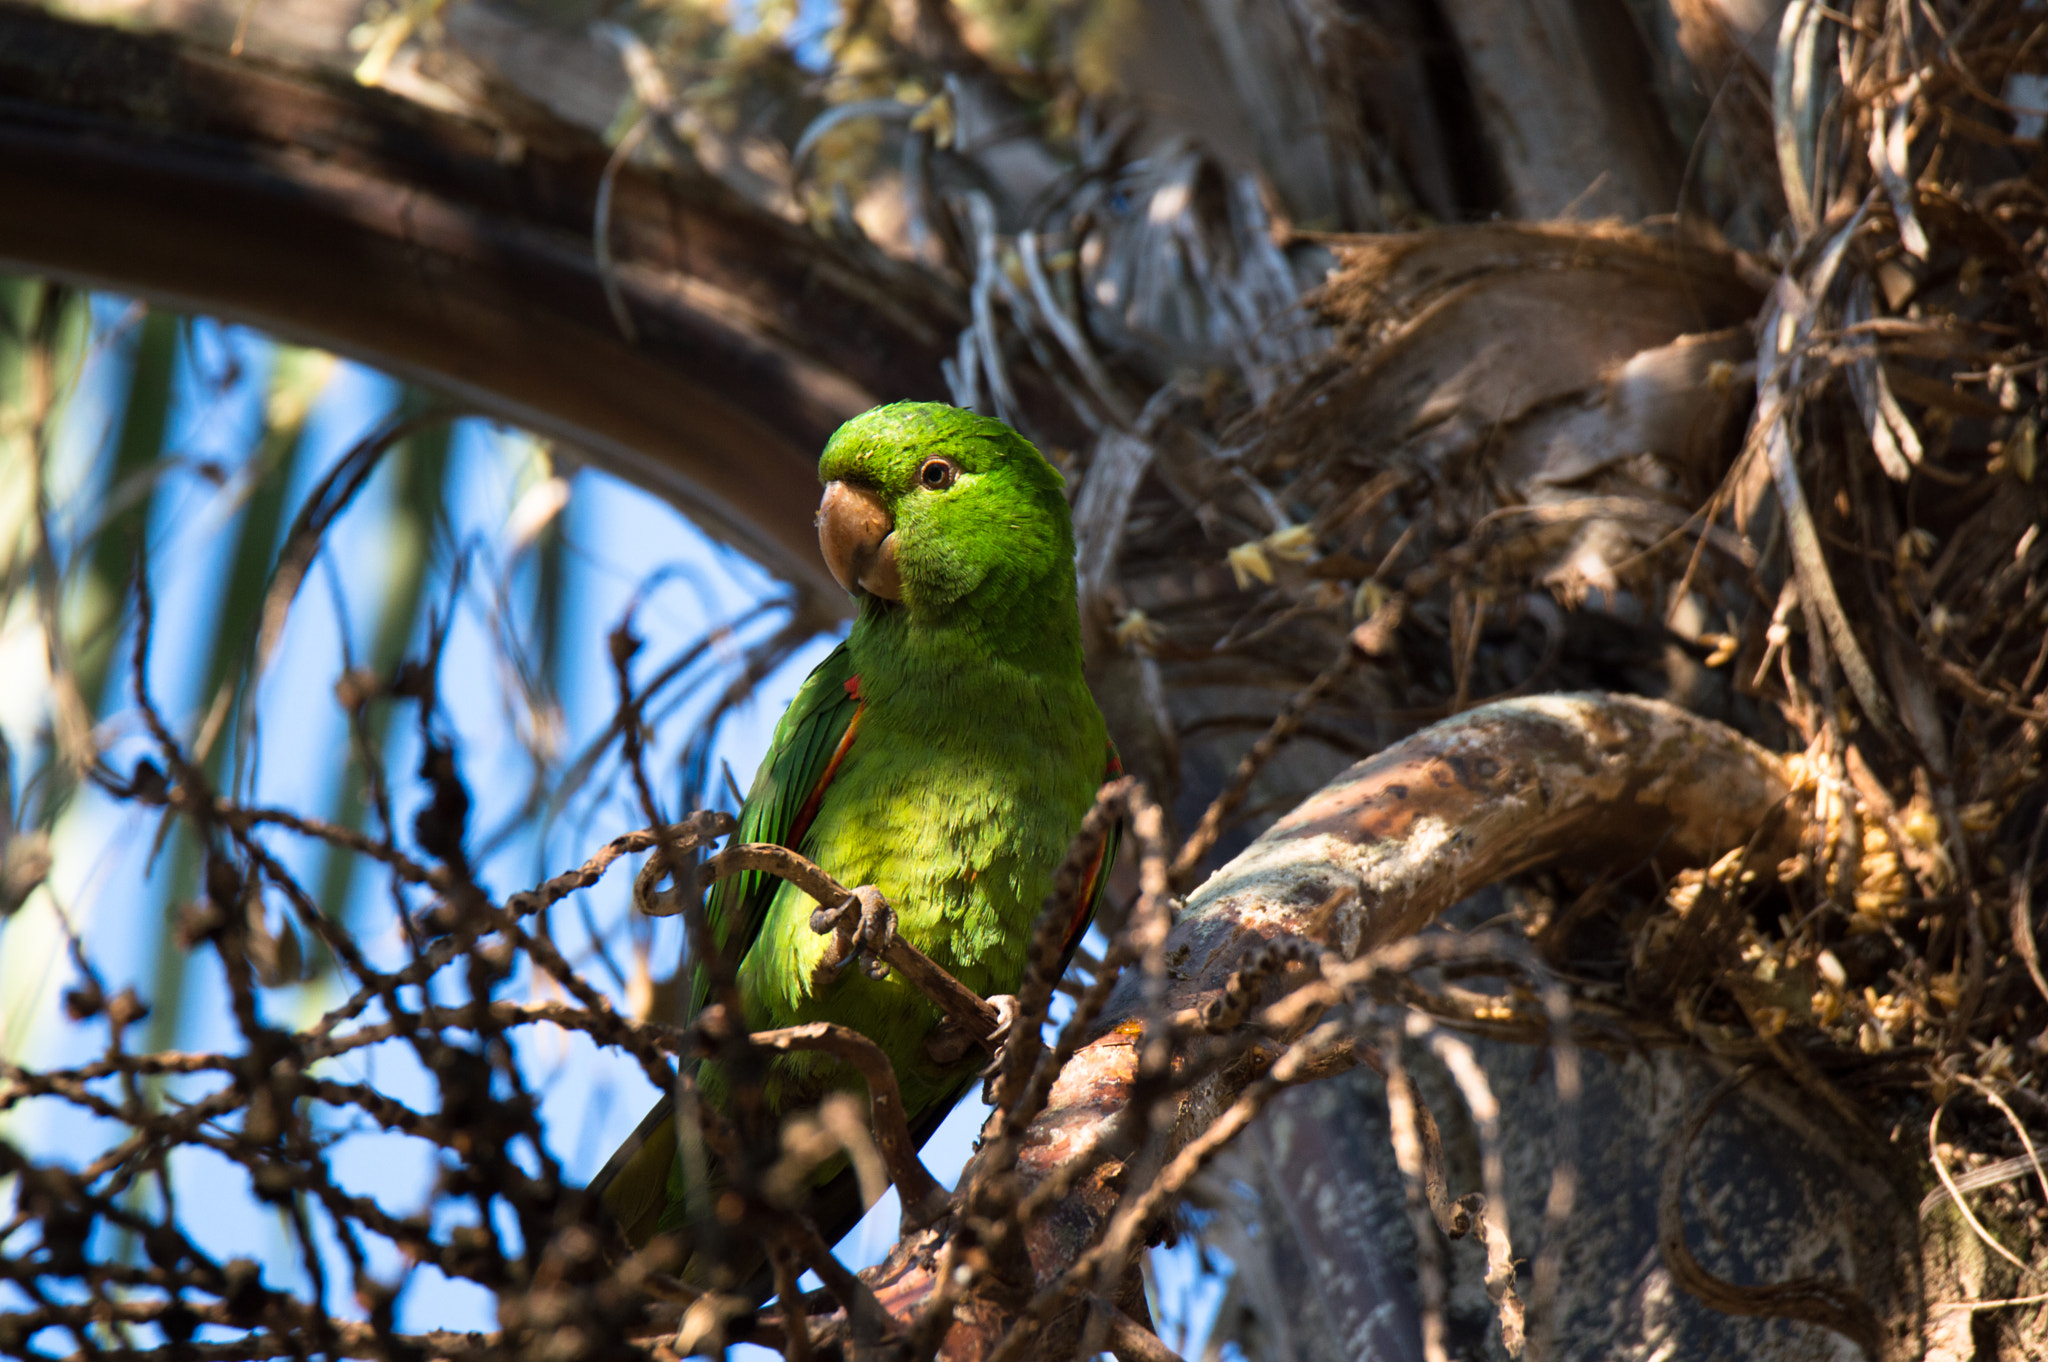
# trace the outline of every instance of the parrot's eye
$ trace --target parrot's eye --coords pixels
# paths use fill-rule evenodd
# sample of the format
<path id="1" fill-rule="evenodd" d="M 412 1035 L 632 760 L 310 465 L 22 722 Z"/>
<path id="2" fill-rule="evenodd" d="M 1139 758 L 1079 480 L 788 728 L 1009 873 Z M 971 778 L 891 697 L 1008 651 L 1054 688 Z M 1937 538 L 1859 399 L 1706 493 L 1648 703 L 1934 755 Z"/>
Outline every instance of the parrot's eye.
<path id="1" fill-rule="evenodd" d="M 923 463 L 918 472 L 918 478 L 921 485 L 929 490 L 944 490 L 951 487 L 957 478 L 959 470 L 953 462 L 944 458 L 932 458 Z"/>

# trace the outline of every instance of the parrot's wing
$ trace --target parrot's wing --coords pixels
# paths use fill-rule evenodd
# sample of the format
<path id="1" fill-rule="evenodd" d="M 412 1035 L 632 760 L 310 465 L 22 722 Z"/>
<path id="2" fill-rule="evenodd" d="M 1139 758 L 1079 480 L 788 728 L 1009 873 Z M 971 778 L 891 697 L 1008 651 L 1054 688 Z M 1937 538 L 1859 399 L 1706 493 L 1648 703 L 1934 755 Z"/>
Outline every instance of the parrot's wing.
<path id="1" fill-rule="evenodd" d="M 798 848 L 855 735 L 861 701 L 847 646 L 842 643 L 813 670 L 784 714 L 740 814 L 734 843 L 767 842 Z M 666 1202 L 669 1169 L 676 1147 L 670 1097 L 666 1093 L 592 1181 L 588 1190 L 600 1197 L 637 1247 L 651 1238 Z M 739 961 L 757 938 L 780 880 L 761 872 L 746 872 L 717 882 L 706 905 L 707 924 L 729 960 Z M 709 995 L 709 974 L 701 965 L 692 971 L 688 1016 L 694 1016 Z"/>
<path id="2" fill-rule="evenodd" d="M 842 642 L 811 673 L 780 720 L 741 812 L 732 843 L 770 843 L 799 850 L 830 784 L 855 741 L 862 701 L 848 646 Z M 727 877 L 714 887 L 706 906 L 707 925 L 727 959 L 736 963 L 753 946 L 782 880 L 764 871 L 750 871 Z M 694 1017 L 709 997 L 709 972 L 700 964 L 693 972 L 687 1017 Z"/>

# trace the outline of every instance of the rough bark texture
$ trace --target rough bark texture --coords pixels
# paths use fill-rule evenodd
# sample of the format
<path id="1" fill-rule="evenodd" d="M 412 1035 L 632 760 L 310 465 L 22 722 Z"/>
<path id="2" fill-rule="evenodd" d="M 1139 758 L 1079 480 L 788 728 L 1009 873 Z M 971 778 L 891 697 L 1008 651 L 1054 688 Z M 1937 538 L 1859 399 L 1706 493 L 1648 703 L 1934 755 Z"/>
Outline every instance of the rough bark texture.
<path id="1" fill-rule="evenodd" d="M 1584 1054 L 1581 1133 L 1572 1152 L 1580 1174 L 1580 1192 L 1565 1232 L 1555 1359 L 1649 1362 L 1666 1357 L 1733 1362 L 1764 1356 L 1802 1362 L 1862 1357 L 1851 1340 L 1812 1323 L 1728 1315 L 1688 1294 L 1673 1279 L 1657 1250 L 1656 1186 L 1686 1113 L 1724 1075 L 1698 1054 L 1659 1050 Z M 1281 1319 L 1256 1318 L 1252 1336 L 1274 1339 L 1272 1355 L 1312 1362 L 1405 1362 L 1415 1357 L 1413 1306 L 1416 1248 L 1391 1147 L 1384 1082 L 1359 1071 L 1289 1093 L 1258 1123 L 1241 1156 L 1218 1171 L 1217 1190 L 1245 1172 L 1285 1193 L 1281 1205 L 1322 1209 L 1324 1223 L 1308 1243 L 1355 1239 L 1383 1262 L 1384 1320 L 1407 1319 L 1405 1337 L 1344 1307 L 1359 1290 L 1356 1268 L 1335 1275 L 1307 1262 L 1269 1287 L 1293 1308 Z M 1786 1095 L 1766 1087 L 1733 1096 L 1709 1120 L 1691 1147 L 1684 1210 L 1692 1250 L 1713 1273 L 1746 1284 L 1818 1274 L 1838 1276 L 1880 1299 L 1900 1299 L 1890 1255 L 1899 1249 L 1897 1199 L 1842 1162 L 1837 1145 L 1786 1123 Z M 1543 1201 L 1558 1149 L 1553 1094 L 1532 1076 L 1533 1055 L 1523 1044 L 1479 1041 L 1475 1049 L 1502 1108 L 1516 1258 L 1532 1262 L 1546 1245 L 1541 1230 Z M 1477 1241 L 1449 1245 L 1447 1321 L 1453 1356 L 1505 1358 L 1484 1283 L 1485 1259 Z M 1409 1066 L 1443 1128 L 1447 1169 L 1454 1192 L 1480 1185 L 1477 1140 L 1450 1078 L 1418 1048 Z M 1251 1226 L 1270 1210 L 1222 1198 L 1222 1215 Z M 1340 1295 L 1325 1292 L 1331 1275 L 1338 1276 Z M 1222 1235 L 1226 1246 L 1247 1232 Z"/>
<path id="2" fill-rule="evenodd" d="M 1222 997 L 1227 979 L 1263 946 L 1286 936 L 1310 936 L 1349 958 L 1414 932 L 1475 889 L 1569 855 L 1580 866 L 1699 863 L 1745 841 L 1788 796 L 1779 761 L 1731 731 L 1661 703 L 1620 696 L 1565 696 L 1500 702 L 1441 723 L 1348 771 L 1269 830 L 1193 895 L 1167 941 L 1167 1009 L 1180 1012 Z M 1060 1073 L 1048 1107 L 1027 1133 L 1017 1168 L 1026 1188 L 1042 1184 L 1105 1132 L 1133 1100 L 1144 1011 L 1141 981 L 1128 978 L 1113 995 L 1091 1043 Z M 1119 1206 L 1113 1177 L 1090 1176 L 1026 1232 L 1034 1275 L 1041 1288 L 1077 1259 Z M 878 1273 L 883 1298 L 898 1315 L 909 1315 L 932 1289 L 934 1240 L 907 1240 Z M 1197 1084 L 1179 1100 L 1172 1133 L 1175 1146 L 1198 1135 L 1239 1096 L 1253 1074 L 1237 1067 Z M 964 1360 L 986 1356 L 1013 1317 L 998 1298 L 970 1295 L 946 1341 L 945 1356 Z M 1035 1355 L 1056 1356 L 1071 1348 L 1081 1321 L 1071 1311 L 1037 1342 Z"/>
<path id="3" fill-rule="evenodd" d="M 1259 1282 L 1237 1292 L 1232 1305 L 1250 1318 L 1220 1318 L 1218 1327 L 1268 1344 L 1261 1355 L 1311 1362 L 1422 1362 L 1415 1296 L 1413 1245 L 1398 1168 L 1392 1168 L 1384 1101 L 1377 1107 L 1378 1129 L 1370 1120 L 1383 1087 L 1376 1075 L 1344 1075 L 1281 1095 L 1247 1134 L 1241 1147 L 1220 1159 L 1211 1189 L 1221 1222 L 1207 1234 L 1229 1254 L 1239 1276 L 1257 1275 Z M 1256 1190 L 1255 1206 L 1216 1193 L 1216 1185 Z M 1266 1316 L 1251 1303 L 1284 1300 L 1289 1308 Z M 1284 1218 L 1280 1226 L 1260 1223 L 1278 1211 Z"/>
<path id="4" fill-rule="evenodd" d="M 1196 1005 L 1217 988 L 1256 940 L 1301 932 L 1307 914 L 1342 888 L 1359 892 L 1333 916 L 1324 939 L 1348 958 L 1416 931 L 1477 888 L 1570 854 L 1581 864 L 1627 865 L 1656 854 L 1676 865 L 1699 864 L 1742 842 L 1787 795 L 1778 760 L 1736 735 L 1673 707 L 1630 697 L 1560 696 L 1498 702 L 1445 721 L 1353 768 L 1289 813 L 1192 896 L 1174 931 L 1173 949 L 1186 948 L 1190 980 L 1209 980 L 1178 1006 Z"/>

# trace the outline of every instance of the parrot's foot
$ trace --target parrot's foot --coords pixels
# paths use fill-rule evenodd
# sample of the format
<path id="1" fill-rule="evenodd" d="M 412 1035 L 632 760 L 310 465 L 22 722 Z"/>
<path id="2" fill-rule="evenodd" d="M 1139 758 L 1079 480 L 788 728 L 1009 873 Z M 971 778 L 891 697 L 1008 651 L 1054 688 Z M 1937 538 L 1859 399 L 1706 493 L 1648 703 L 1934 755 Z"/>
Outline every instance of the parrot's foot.
<path id="1" fill-rule="evenodd" d="M 1002 1063 L 1002 1050 L 1020 1014 L 1020 1005 L 1013 995 L 992 995 L 984 1001 L 996 1018 L 993 1030 L 981 1030 L 983 1018 L 976 1018 L 972 1023 L 950 1016 L 943 1019 L 926 1044 L 926 1053 L 935 1063 L 948 1066 L 957 1063 L 975 1048 L 981 1046 L 994 1056 L 994 1068 Z"/>
<path id="2" fill-rule="evenodd" d="M 1008 994 L 991 995 L 986 1001 L 996 1011 L 998 1018 L 997 1027 L 987 1036 L 987 1044 L 996 1052 L 999 1063 L 1002 1048 L 1009 1040 L 1011 1033 L 1021 1014 L 1021 1005 L 1016 996 Z"/>
<path id="3" fill-rule="evenodd" d="M 998 1025 L 985 1042 L 993 1050 L 993 1060 L 980 1073 L 983 1083 L 982 1097 L 985 1104 L 992 1106 L 996 1105 L 996 1093 L 999 1077 L 1005 1067 L 1008 1047 L 1012 1039 L 1014 1030 L 1021 1016 L 1021 1005 L 1014 995 L 1003 994 L 992 996 L 986 1000 L 999 1016 Z"/>
<path id="4" fill-rule="evenodd" d="M 1004 996 L 986 1001 L 898 933 L 896 915 L 884 897 L 872 886 L 859 886 L 839 904 L 814 910 L 809 923 L 813 931 L 834 936 L 812 973 L 812 989 L 823 992 L 856 956 L 864 956 L 863 966 L 873 979 L 885 979 L 892 971 L 930 998 L 946 1016 L 928 1044 L 939 1063 L 955 1063 L 978 1043 L 995 1053 L 1016 1016 L 1016 1000 Z"/>
<path id="5" fill-rule="evenodd" d="M 884 897 L 873 886 L 863 885 L 851 890 L 847 899 L 836 907 L 817 909 L 811 916 L 812 931 L 833 933 L 833 940 L 813 971 L 812 989 L 820 990 L 858 956 L 867 955 L 863 967 L 872 979 L 886 978 L 888 968 L 883 959 L 897 938 L 895 913 Z"/>

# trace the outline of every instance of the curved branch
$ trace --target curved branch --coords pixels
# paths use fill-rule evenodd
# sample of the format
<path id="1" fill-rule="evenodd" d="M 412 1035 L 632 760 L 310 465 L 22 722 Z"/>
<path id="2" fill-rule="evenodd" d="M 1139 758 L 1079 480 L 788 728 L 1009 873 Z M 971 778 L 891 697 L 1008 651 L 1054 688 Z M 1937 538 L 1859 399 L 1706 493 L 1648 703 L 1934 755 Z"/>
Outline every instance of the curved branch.
<path id="1" fill-rule="evenodd" d="M 1351 959 L 1409 935 L 1461 899 L 1492 882 L 1569 858 L 1579 867 L 1627 866 L 1654 856 L 1668 867 L 1704 863 L 1749 837 L 1787 798 L 1791 787 L 1779 760 L 1731 730 L 1658 702 L 1617 695 L 1529 697 L 1485 706 L 1426 730 L 1344 773 L 1268 831 L 1194 894 L 1166 946 L 1179 965 L 1164 1003 L 1175 1014 L 1222 1004 L 1231 976 L 1281 939 L 1307 937 Z M 1096 1036 L 1061 1072 L 1047 1106 L 1030 1127 L 1015 1165 L 1021 1193 L 1050 1185 L 1070 1159 L 1116 1138 L 1118 1116 L 1135 1100 L 1140 1074 L 1143 980 L 1126 977 L 1097 1023 Z M 1082 1258 L 1117 1213 L 1120 1198 L 1115 1177 L 1085 1177 L 1024 1231 L 1033 1277 L 1042 1288 Z M 942 1355 L 960 1360 L 988 1357 L 1016 1318 L 1017 1300 L 992 1286 L 970 1288 L 954 1312 Z M 876 1275 L 879 1296 L 899 1318 L 912 1319 L 937 1292 L 933 1264 L 950 1261 L 930 1235 L 903 1242 Z M 1179 1149 L 1189 1149 L 1259 1081 L 1252 1068 L 1223 1066 L 1179 1095 L 1172 1123 Z M 1078 1337 L 1083 1318 L 1077 1306 L 1047 1328 L 1037 1349 L 1051 1357 Z M 1291 1028 L 1299 1036 L 1316 1021 L 1305 1014 Z"/>
<path id="2" fill-rule="evenodd" d="M 567 441 L 675 501 L 836 611 L 845 601 L 817 563 L 812 515 L 817 451 L 836 424 L 879 401 L 944 394 L 938 363 L 967 319 L 961 300 L 930 277 L 867 249 L 841 246 L 752 205 L 694 167 L 662 177 L 628 165 L 615 176 L 608 218 L 612 276 L 636 334 L 624 335 L 608 305 L 591 234 L 609 149 L 576 127 L 527 107 L 480 123 L 321 73 L 231 57 L 178 39 L 69 22 L 34 8 L 0 3 L 0 266 L 142 295 L 339 351 L 450 392 L 492 415 Z"/>
<path id="3" fill-rule="evenodd" d="M 1723 1280 L 1701 1264 L 1687 1243 L 1684 1223 L 1683 1194 L 1688 1153 L 1699 1132 L 1723 1101 L 1752 1076 L 1750 1068 L 1736 1071 L 1698 1102 L 1672 1137 L 1661 1175 L 1657 1207 L 1658 1247 L 1667 1271 L 1686 1291 L 1725 1314 L 1797 1319 L 1826 1327 L 1856 1343 L 1866 1358 L 1883 1357 L 1883 1327 L 1865 1300 L 1838 1280 L 1812 1275 L 1784 1282 L 1750 1285 Z"/>
<path id="4" fill-rule="evenodd" d="M 780 1052 L 806 1050 L 824 1053 L 857 1069 L 869 1090 L 872 1124 L 877 1144 L 891 1178 L 899 1190 L 902 1207 L 902 1229 L 907 1234 L 931 1224 L 947 1211 L 951 1197 L 923 1165 L 911 1132 L 894 1070 L 888 1056 L 871 1039 L 849 1028 L 826 1021 L 752 1034 L 752 1043 Z"/>

